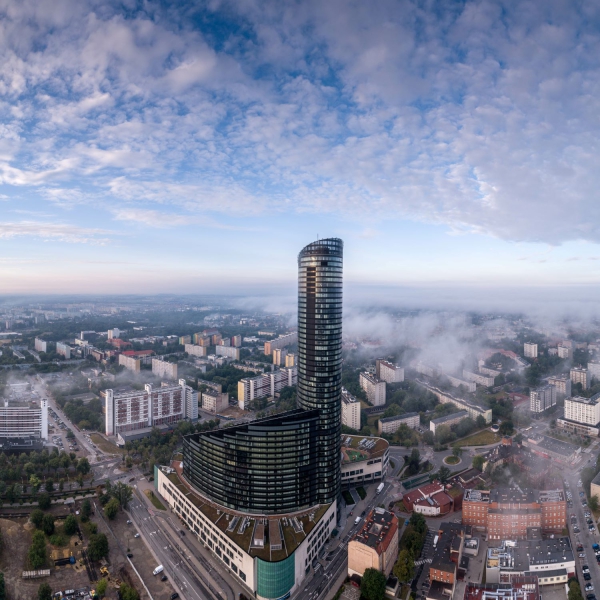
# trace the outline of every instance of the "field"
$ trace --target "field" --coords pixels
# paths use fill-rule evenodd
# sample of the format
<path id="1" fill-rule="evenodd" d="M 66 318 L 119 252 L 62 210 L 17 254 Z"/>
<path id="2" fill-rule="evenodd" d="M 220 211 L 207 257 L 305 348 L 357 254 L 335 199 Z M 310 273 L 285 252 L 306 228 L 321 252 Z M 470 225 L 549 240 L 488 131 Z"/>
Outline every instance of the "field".
<path id="1" fill-rule="evenodd" d="M 444 458 L 444 462 L 448 465 L 455 465 L 459 463 L 461 459 L 455 456 L 451 455 Z"/>
<path id="2" fill-rule="evenodd" d="M 104 437 L 97 433 L 91 433 L 90 436 L 92 441 L 99 449 L 105 453 L 110 454 L 119 454 L 119 448 L 114 444 L 105 439 Z"/>
<path id="3" fill-rule="evenodd" d="M 488 430 L 484 430 L 477 433 L 473 435 L 458 441 L 452 444 L 453 447 L 474 446 L 480 446 L 492 444 L 501 441 L 501 436 Z"/>

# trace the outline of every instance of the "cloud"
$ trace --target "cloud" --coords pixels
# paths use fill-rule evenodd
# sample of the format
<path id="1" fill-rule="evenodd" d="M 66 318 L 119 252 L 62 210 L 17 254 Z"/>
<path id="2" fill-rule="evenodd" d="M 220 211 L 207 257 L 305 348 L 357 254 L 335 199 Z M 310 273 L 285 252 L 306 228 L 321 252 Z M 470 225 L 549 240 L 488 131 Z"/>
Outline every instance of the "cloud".
<path id="1" fill-rule="evenodd" d="M 89 228 L 84 228 L 68 224 L 31 221 L 22 221 L 20 222 L 4 222 L 0 223 L 0 240 L 5 239 L 11 239 L 17 237 L 31 237 L 38 238 L 44 241 L 56 241 L 72 243 L 84 243 L 104 245 L 110 240 L 106 237 L 99 237 L 111 233 L 104 230 Z"/>
<path id="2" fill-rule="evenodd" d="M 600 131 L 600 13 L 592 4 L 568 9 L 560 0 L 520 5 L 491 0 L 459 2 L 435 12 L 419 2 L 384 0 L 370 4 L 308 0 L 301 5 L 267 0 L 224 1 L 186 8 L 150 2 L 130 13 L 118 4 L 59 0 L 50 11 L 33 0 L 7 1 L 0 4 L 0 183 L 37 189 L 64 208 L 101 198 L 102 209 L 123 210 L 123 202 L 150 212 L 136 221 L 156 226 L 151 213 L 170 203 L 193 214 L 262 215 L 273 211 L 339 215 L 369 224 L 404 218 L 447 225 L 451 231 L 484 233 L 505 239 L 557 244 L 577 238 L 596 242 L 600 233 L 600 173 L 596 146 Z"/>
<path id="3" fill-rule="evenodd" d="M 118 209 L 114 212 L 114 219 L 122 221 L 133 221 L 150 227 L 161 228 L 166 228 L 176 226 L 185 225 L 193 223 L 195 219 L 187 215 L 168 214 L 159 212 L 154 210 L 150 210 L 130 208 Z"/>

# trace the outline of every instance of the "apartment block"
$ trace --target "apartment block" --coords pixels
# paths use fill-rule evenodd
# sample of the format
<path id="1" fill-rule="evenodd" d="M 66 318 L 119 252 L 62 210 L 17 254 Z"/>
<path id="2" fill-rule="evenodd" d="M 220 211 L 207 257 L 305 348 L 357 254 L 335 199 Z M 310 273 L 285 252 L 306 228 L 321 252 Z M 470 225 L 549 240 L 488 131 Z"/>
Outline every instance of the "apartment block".
<path id="1" fill-rule="evenodd" d="M 577 396 L 566 398 L 564 408 L 564 418 L 576 422 L 589 425 L 596 426 L 600 423 L 600 394 L 596 394 L 590 398 L 585 398 Z"/>
<path id="2" fill-rule="evenodd" d="M 231 337 L 230 341 L 230 345 L 234 347 L 238 348 L 242 346 L 242 336 L 240 335 L 236 335 Z"/>
<path id="3" fill-rule="evenodd" d="M 70 359 L 71 357 L 71 349 L 69 345 L 65 343 L 59 342 L 57 342 L 56 347 L 56 352 L 61 355 L 65 357 L 65 359 Z"/>
<path id="4" fill-rule="evenodd" d="M 200 346 L 207 347 L 211 346 L 211 337 L 210 335 L 198 334 L 194 334 L 195 339 L 194 342 L 195 344 Z"/>
<path id="5" fill-rule="evenodd" d="M 463 410 L 467 411 L 469 416 L 475 421 L 479 416 L 482 416 L 487 424 L 492 423 L 492 410 L 479 406 L 468 400 L 456 397 L 435 387 L 418 380 L 417 383 L 435 395 L 441 404 L 451 403 Z"/>
<path id="6" fill-rule="evenodd" d="M 229 399 L 227 393 L 218 392 L 213 389 L 209 389 L 202 392 L 201 397 L 202 410 L 216 414 L 220 413 L 229 407 Z"/>
<path id="7" fill-rule="evenodd" d="M 556 405 L 557 389 L 554 385 L 546 385 L 530 392 L 530 411 L 537 414 L 541 413 Z"/>
<path id="8" fill-rule="evenodd" d="M 197 392 L 187 385 L 184 379 L 180 379 L 178 384 L 166 385 L 155 387 L 150 384 L 146 384 L 143 390 L 117 390 L 109 389 L 104 391 L 105 405 L 105 435 L 113 435 L 163 425 L 172 425 L 183 419 L 188 418 L 193 420 L 197 419 L 198 401 Z"/>
<path id="9" fill-rule="evenodd" d="M 208 354 L 208 346 L 202 346 L 194 344 L 186 344 L 184 348 L 186 353 L 191 356 L 202 357 L 206 357 Z"/>
<path id="10" fill-rule="evenodd" d="M 141 369 L 141 359 L 131 356 L 127 356 L 123 354 L 119 354 L 119 360 L 118 364 L 133 372 L 139 373 Z"/>
<path id="11" fill-rule="evenodd" d="M 386 401 L 386 383 L 369 373 L 362 372 L 360 375 L 359 380 L 361 388 L 366 392 L 369 402 L 374 406 L 378 406 L 385 405 Z"/>
<path id="12" fill-rule="evenodd" d="M 536 358 L 538 355 L 538 345 L 537 343 L 529 342 L 525 342 L 524 345 L 524 356 L 527 358 Z"/>
<path id="13" fill-rule="evenodd" d="M 452 386 L 457 388 L 463 386 L 469 392 L 474 393 L 476 390 L 476 383 L 472 381 L 468 381 L 448 375 L 446 376 Z"/>
<path id="14" fill-rule="evenodd" d="M 562 398 L 571 396 L 572 391 L 572 383 L 570 377 L 566 376 L 554 376 L 547 379 L 548 384 L 553 386 L 556 388 L 557 398 Z"/>
<path id="15" fill-rule="evenodd" d="M 36 337 L 34 343 L 34 347 L 37 352 L 47 352 L 47 342 L 41 339 Z"/>
<path id="16" fill-rule="evenodd" d="M 229 347 L 231 346 L 231 339 L 229 338 L 222 338 L 218 345 L 220 346 Z"/>
<path id="17" fill-rule="evenodd" d="M 240 349 L 235 347 L 220 345 L 215 346 L 215 355 L 220 356 L 235 360 L 239 360 L 240 356 Z"/>
<path id="18" fill-rule="evenodd" d="M 469 416 L 468 411 L 462 410 L 457 412 L 434 419 L 430 420 L 430 431 L 436 434 L 438 428 L 443 425 L 450 426 L 458 423 Z"/>
<path id="19" fill-rule="evenodd" d="M 474 373 L 465 369 L 463 371 L 463 378 L 467 380 L 475 383 L 484 387 L 492 387 L 494 384 L 495 377 L 482 374 Z"/>
<path id="20" fill-rule="evenodd" d="M 271 396 L 285 387 L 297 384 L 297 367 L 290 367 L 263 374 L 256 377 L 244 378 L 238 382 L 238 405 L 243 411 L 248 403 L 256 399 Z"/>
<path id="21" fill-rule="evenodd" d="M 342 388 L 342 424 L 356 430 L 361 430 L 361 407 L 360 402 L 356 397 L 351 394 L 344 388 Z"/>
<path id="22" fill-rule="evenodd" d="M 178 343 L 185 346 L 186 344 L 190 344 L 192 341 L 191 335 L 186 335 L 184 336 L 180 336 L 178 339 Z"/>
<path id="23" fill-rule="evenodd" d="M 559 358 L 564 359 L 571 359 L 573 356 L 573 350 L 571 346 L 567 346 L 563 344 L 565 343 L 559 343 L 557 349 Z"/>
<path id="24" fill-rule="evenodd" d="M 588 370 L 584 368 L 580 367 L 575 367 L 570 370 L 570 378 L 573 385 L 576 385 L 577 383 L 581 383 L 583 389 L 588 389 L 590 385 L 590 379 L 588 376 Z"/>
<path id="25" fill-rule="evenodd" d="M 33 402 L 22 400 L 10 400 L 5 400 L 0 405 L 0 442 L 6 449 L 10 449 L 11 445 L 10 440 L 23 440 L 27 438 L 35 440 L 48 440 L 48 400 L 42 399 L 38 402 Z"/>
<path id="26" fill-rule="evenodd" d="M 288 367 L 292 367 L 296 366 L 296 355 L 292 353 L 288 353 L 285 358 L 285 366 Z"/>
<path id="27" fill-rule="evenodd" d="M 277 348 L 272 351 L 273 364 L 278 366 L 285 365 L 285 361 L 287 354 L 287 348 Z"/>
<path id="28" fill-rule="evenodd" d="M 282 348 L 298 343 L 298 332 L 293 332 L 288 334 L 283 335 L 276 339 L 265 342 L 264 347 L 264 354 L 267 356 L 271 356 L 273 351 L 278 348 Z"/>
<path id="29" fill-rule="evenodd" d="M 376 362 L 376 377 L 390 384 L 402 382 L 404 381 L 404 368 L 383 359 L 378 359 Z"/>
<path id="30" fill-rule="evenodd" d="M 159 377 L 162 377 L 170 379 L 177 379 L 177 363 L 171 363 L 166 361 L 159 358 L 152 358 L 152 372 Z"/>
<path id="31" fill-rule="evenodd" d="M 403 414 L 379 419 L 378 426 L 378 430 L 379 434 L 393 434 L 403 425 L 405 425 L 412 429 L 417 429 L 420 425 L 420 417 L 418 412 L 411 412 Z"/>

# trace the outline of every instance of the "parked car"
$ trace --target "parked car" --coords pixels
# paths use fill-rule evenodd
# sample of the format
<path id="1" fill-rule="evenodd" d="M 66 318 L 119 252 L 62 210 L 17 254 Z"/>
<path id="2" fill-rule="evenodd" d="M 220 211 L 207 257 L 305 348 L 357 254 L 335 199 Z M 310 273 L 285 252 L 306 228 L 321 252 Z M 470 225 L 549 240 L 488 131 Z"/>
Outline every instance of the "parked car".
<path id="1" fill-rule="evenodd" d="M 591 580 L 591 576 L 589 572 L 588 573 L 584 573 L 583 578 L 587 581 Z"/>

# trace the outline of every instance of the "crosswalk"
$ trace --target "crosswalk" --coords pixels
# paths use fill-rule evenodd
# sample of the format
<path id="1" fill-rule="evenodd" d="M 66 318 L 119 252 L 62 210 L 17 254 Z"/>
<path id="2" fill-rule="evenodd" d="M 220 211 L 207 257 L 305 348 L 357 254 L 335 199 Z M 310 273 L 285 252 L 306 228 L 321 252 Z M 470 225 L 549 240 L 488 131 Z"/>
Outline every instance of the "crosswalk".
<path id="1" fill-rule="evenodd" d="M 432 558 L 426 558 L 414 562 L 415 567 L 417 567 L 427 563 L 430 564 L 431 564 L 432 560 Z"/>

